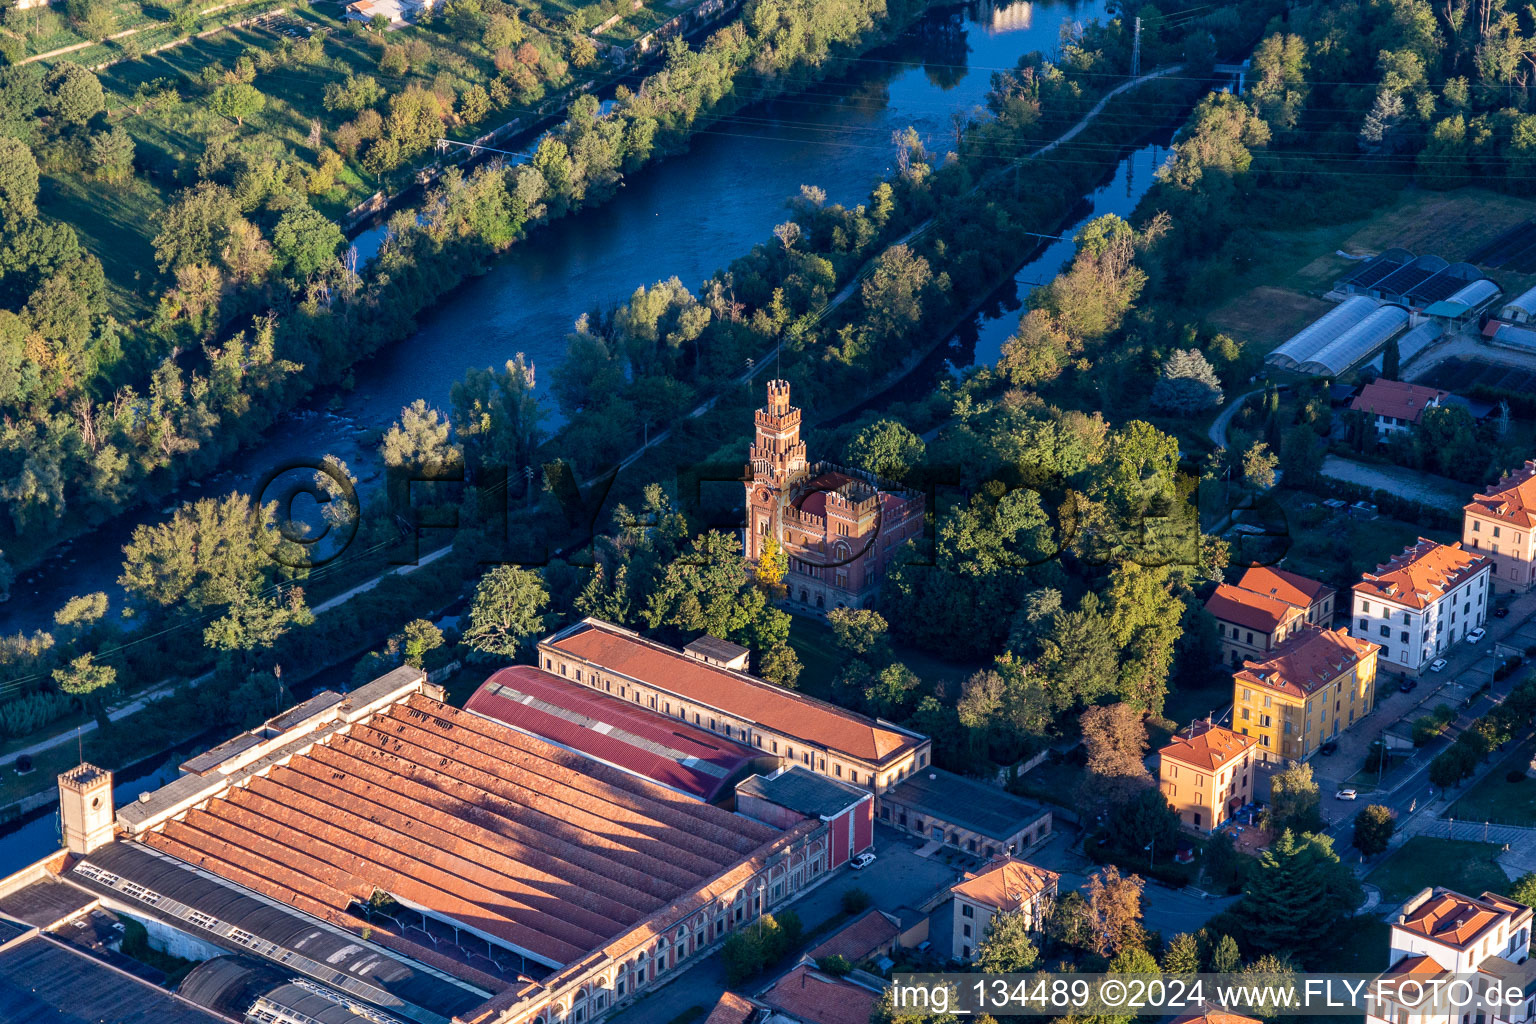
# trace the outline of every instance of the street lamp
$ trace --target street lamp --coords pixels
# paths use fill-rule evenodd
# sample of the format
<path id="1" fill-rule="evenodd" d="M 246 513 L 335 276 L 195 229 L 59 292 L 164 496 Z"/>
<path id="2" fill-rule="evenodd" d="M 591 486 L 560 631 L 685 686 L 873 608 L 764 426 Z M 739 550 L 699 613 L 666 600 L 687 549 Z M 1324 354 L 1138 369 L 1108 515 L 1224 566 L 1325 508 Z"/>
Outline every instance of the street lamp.
<path id="1" fill-rule="evenodd" d="M 1144 848 L 1145 851 L 1149 852 L 1149 871 L 1153 868 L 1155 855 L 1155 839 L 1147 844 Z"/>

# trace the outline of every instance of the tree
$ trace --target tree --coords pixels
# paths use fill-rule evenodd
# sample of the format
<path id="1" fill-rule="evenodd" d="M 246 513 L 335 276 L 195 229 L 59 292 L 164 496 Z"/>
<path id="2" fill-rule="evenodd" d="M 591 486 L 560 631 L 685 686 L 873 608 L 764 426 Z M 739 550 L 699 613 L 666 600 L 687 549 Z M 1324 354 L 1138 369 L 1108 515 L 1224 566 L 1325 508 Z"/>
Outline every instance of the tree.
<path id="1" fill-rule="evenodd" d="M 755 569 L 755 578 L 758 585 L 775 600 L 783 599 L 787 591 L 785 580 L 788 569 L 788 556 L 774 535 L 770 534 L 764 538 Z"/>
<path id="2" fill-rule="evenodd" d="M 849 442 L 846 452 L 848 460 L 855 466 L 884 479 L 902 482 L 925 457 L 926 446 L 922 439 L 901 423 L 888 419 L 882 419 L 861 429 Z"/>
<path id="3" fill-rule="evenodd" d="M 905 707 L 912 694 L 920 684 L 921 680 L 914 672 L 901 663 L 897 662 L 882 668 L 874 677 L 864 691 L 864 699 L 871 713 L 888 718 L 896 717 Z"/>
<path id="4" fill-rule="evenodd" d="M 426 619 L 419 618 L 409 621 L 403 626 L 401 636 L 404 662 L 413 667 L 422 668 L 426 652 L 442 647 L 444 641 L 443 634 L 435 624 Z"/>
<path id="5" fill-rule="evenodd" d="M 116 184 L 131 178 L 135 153 L 135 145 L 132 138 L 124 128 L 116 126 L 109 130 L 92 135 L 90 143 L 90 159 L 96 175 L 100 180 Z"/>
<path id="6" fill-rule="evenodd" d="M 1354 820 L 1354 831 L 1352 844 L 1366 856 L 1372 856 L 1385 852 L 1396 826 L 1394 815 L 1390 809 L 1377 803 L 1367 806 L 1357 813 Z"/>
<path id="7" fill-rule="evenodd" d="M 1247 933 L 1260 951 L 1307 957 L 1326 947 L 1326 938 L 1360 901 L 1361 889 L 1352 871 L 1338 861 L 1329 836 L 1313 834 L 1299 837 L 1289 828 L 1261 855 L 1237 911 L 1247 925 Z M 1307 907 L 1307 913 L 1296 913 L 1298 907 Z"/>
<path id="8" fill-rule="evenodd" d="M 1031 939 L 1028 917 L 1021 911 L 1004 910 L 993 915 L 989 924 L 976 949 L 976 969 L 981 972 L 999 974 L 1024 972 L 1032 969 L 1039 960 L 1039 954 Z"/>
<path id="9" fill-rule="evenodd" d="M 572 64 L 579 68 L 587 68 L 597 61 L 597 51 L 596 46 L 590 38 L 584 35 L 578 35 L 572 39 L 570 47 L 570 59 Z"/>
<path id="10" fill-rule="evenodd" d="M 1393 381 L 1399 380 L 1401 376 L 1401 357 L 1397 337 L 1392 337 L 1387 343 L 1383 353 L 1383 365 L 1381 375 L 1382 379 Z"/>
<path id="11" fill-rule="evenodd" d="M 1188 933 L 1179 933 L 1169 940 L 1163 956 L 1163 970 L 1170 975 L 1183 975 L 1199 973 L 1201 965 L 1199 942 L 1195 935 Z"/>
<path id="12" fill-rule="evenodd" d="M 1159 789 L 1145 788 L 1113 810 L 1108 821 L 1109 836 L 1117 848 L 1125 854 L 1140 857 L 1145 850 L 1150 863 L 1161 852 L 1165 859 L 1172 853 L 1180 835 L 1180 819 Z"/>
<path id="13" fill-rule="evenodd" d="M 1220 381 L 1215 371 L 1202 353 L 1196 349 L 1175 349 L 1164 365 L 1161 376 L 1154 386 L 1151 401 L 1154 407 L 1177 414 L 1190 415 L 1221 404 L 1224 397 Z"/>
<path id="14" fill-rule="evenodd" d="M 905 244 L 898 244 L 890 247 L 878 257 L 871 275 L 862 285 L 863 302 L 875 334 L 882 340 L 899 335 L 917 324 L 922 315 L 922 296 L 933 276 L 928 262 Z"/>
<path id="15" fill-rule="evenodd" d="M 423 399 L 418 399 L 403 409 L 399 419 L 384 435 L 381 445 L 382 456 L 387 468 L 423 474 L 429 479 L 451 475 L 463 465 L 462 451 L 450 441 L 450 423 L 435 409 L 429 408 Z"/>
<path id="16" fill-rule="evenodd" d="M 1270 452 L 1267 445 L 1261 441 L 1257 441 L 1243 454 L 1243 471 L 1245 481 L 1249 486 L 1260 489 L 1266 489 L 1274 485 L 1275 479 L 1274 471 L 1279 462 L 1278 457 Z"/>
<path id="17" fill-rule="evenodd" d="M 62 692 L 79 697 L 103 727 L 110 723 L 106 713 L 104 699 L 106 691 L 116 683 L 116 669 L 111 666 L 95 662 L 93 653 L 86 652 L 71 660 L 68 664 L 53 671 L 52 677 Z"/>
<path id="18" fill-rule="evenodd" d="M 1210 958 L 1210 970 L 1214 973 L 1234 973 L 1241 967 L 1241 957 L 1238 945 L 1232 935 L 1224 934 L 1212 947 Z"/>
<path id="19" fill-rule="evenodd" d="M 1508 897 L 1525 906 L 1536 906 L 1536 872 L 1526 872 L 1514 881 L 1507 890 Z"/>
<path id="20" fill-rule="evenodd" d="M 1290 1007 L 1296 1004 L 1295 971 L 1288 959 L 1267 953 L 1260 956 L 1242 970 L 1242 983 L 1249 987 L 1249 991 L 1262 994 L 1258 1001 L 1246 1005 L 1246 1009 L 1265 1021 L 1281 1016 L 1282 1007 Z"/>
<path id="21" fill-rule="evenodd" d="M 1151 776 L 1144 763 L 1148 742 L 1144 716 L 1124 702 L 1091 707 L 1081 715 L 1080 724 L 1087 753 L 1087 767 L 1090 772 L 1107 778 L 1124 777 L 1150 782 Z"/>
<path id="22" fill-rule="evenodd" d="M 265 107 L 265 96 L 253 86 L 242 82 L 231 82 L 220 87 L 211 98 L 210 108 L 216 113 L 234 120 L 242 127 L 245 118 L 253 116 Z"/>
<path id="23" fill-rule="evenodd" d="M 64 125 L 83 125 L 104 108 L 105 100 L 100 81 L 94 73 L 78 64 L 64 62 L 54 66 L 44 79 L 44 109 Z"/>
<path id="24" fill-rule="evenodd" d="M 471 627 L 464 634 L 464 639 L 474 651 L 506 658 L 514 657 L 528 638 L 540 632 L 545 624 L 544 609 L 549 605 L 549 596 L 543 577 L 536 572 L 509 565 L 499 565 L 483 576 L 476 587 L 470 611 Z"/>
<path id="25" fill-rule="evenodd" d="M 14 138 L 0 137 L 0 212 L 11 224 L 36 215 L 36 199 L 39 188 L 39 169 L 31 148 L 26 143 Z"/>
<path id="26" fill-rule="evenodd" d="M 888 624 L 884 617 L 872 609 L 837 608 L 829 612 L 827 616 L 837 646 L 851 656 L 860 658 L 882 652 L 888 644 Z"/>
<path id="27" fill-rule="evenodd" d="M 1138 875 L 1122 876 L 1118 868 L 1112 864 L 1090 876 L 1088 883 L 1088 908 L 1092 931 L 1091 946 L 1100 955 L 1107 956 L 1117 953 L 1128 945 L 1139 945 L 1142 936 L 1141 915 L 1141 900 L 1144 883 Z"/>
<path id="28" fill-rule="evenodd" d="M 1291 830 L 1300 833 L 1317 831 L 1321 827 L 1320 804 L 1321 795 L 1310 765 L 1306 763 L 1291 761 L 1271 778 L 1271 815 L 1275 831 Z"/>
<path id="29" fill-rule="evenodd" d="M 297 279 L 304 279 L 333 265 L 336 260 L 336 253 L 345 240 L 342 232 L 333 222 L 318 211 L 306 205 L 301 205 L 290 210 L 282 216 L 274 230 L 273 241 L 276 253 Z"/>

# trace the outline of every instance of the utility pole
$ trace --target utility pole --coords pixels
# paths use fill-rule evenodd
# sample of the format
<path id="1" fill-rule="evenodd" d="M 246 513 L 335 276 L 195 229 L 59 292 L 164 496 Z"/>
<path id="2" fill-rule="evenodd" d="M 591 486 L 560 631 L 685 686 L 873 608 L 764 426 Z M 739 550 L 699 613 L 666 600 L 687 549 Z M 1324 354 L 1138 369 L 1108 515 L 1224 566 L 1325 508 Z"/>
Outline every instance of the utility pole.
<path id="1" fill-rule="evenodd" d="M 1130 74 L 1133 79 L 1140 76 L 1140 53 L 1141 19 L 1139 16 L 1134 19 L 1134 36 L 1132 61 Z"/>

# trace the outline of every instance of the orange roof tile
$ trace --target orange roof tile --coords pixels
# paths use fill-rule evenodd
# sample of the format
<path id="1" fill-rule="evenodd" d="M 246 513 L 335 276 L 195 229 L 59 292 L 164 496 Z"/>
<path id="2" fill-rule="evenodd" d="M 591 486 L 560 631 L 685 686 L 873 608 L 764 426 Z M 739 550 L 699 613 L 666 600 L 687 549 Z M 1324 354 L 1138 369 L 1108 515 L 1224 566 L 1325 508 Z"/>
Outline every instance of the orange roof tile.
<path id="1" fill-rule="evenodd" d="M 1182 1016 L 1176 1019 L 1174 1024 L 1262 1024 L 1258 1019 L 1221 1010 L 1212 1010 L 1199 1014 L 1193 1014 Z"/>
<path id="2" fill-rule="evenodd" d="M 1446 391 L 1385 379 L 1377 379 L 1364 387 L 1359 395 L 1352 400 L 1350 409 L 1376 415 L 1395 417 L 1411 423 L 1418 423 L 1425 408 L 1442 401 L 1450 394 Z"/>
<path id="3" fill-rule="evenodd" d="M 1389 968 L 1385 973 L 1391 975 L 1436 976 L 1446 973 L 1446 969 L 1432 957 L 1427 955 L 1418 955 L 1403 958 Z"/>
<path id="4" fill-rule="evenodd" d="M 807 953 L 812 960 L 839 954 L 850 963 L 857 963 L 894 940 L 899 934 L 899 928 L 877 909 L 872 907 Z"/>
<path id="5" fill-rule="evenodd" d="M 1253 737 L 1240 734 L 1220 726 L 1209 726 L 1192 736 L 1175 735 L 1169 745 L 1159 751 L 1160 757 L 1177 761 L 1205 771 L 1212 771 L 1233 761 L 1256 743 Z"/>
<path id="6" fill-rule="evenodd" d="M 1528 529 L 1536 525 L 1536 460 L 1527 460 L 1523 468 L 1504 475 L 1488 493 L 1476 493 L 1472 502 L 1464 506 L 1464 510 L 1482 517 L 1501 520 Z"/>
<path id="7" fill-rule="evenodd" d="M 1386 600 L 1400 606 L 1423 609 L 1450 590 L 1491 566 L 1491 560 L 1485 555 L 1463 549 L 1460 543 L 1442 544 L 1426 538 L 1419 538 L 1416 543 L 1363 577 L 1353 588 L 1359 595 Z"/>
<path id="8" fill-rule="evenodd" d="M 1056 873 L 1007 855 L 995 858 L 979 872 L 967 874 L 963 880 L 952 887 L 951 891 L 975 902 L 1003 910 L 1016 910 L 1040 892 L 1047 890 L 1054 891 L 1060 876 Z"/>
<path id="9" fill-rule="evenodd" d="M 1217 619 L 1269 634 L 1302 615 L 1303 611 L 1291 604 L 1267 595 L 1249 591 L 1229 584 L 1219 584 L 1205 605 L 1205 610 Z"/>
<path id="10" fill-rule="evenodd" d="M 926 741 L 856 713 L 774 685 L 745 673 L 715 667 L 608 623 L 588 619 L 544 643 L 598 668 L 664 689 L 674 695 L 756 723 L 766 728 L 878 766 Z"/>
<path id="11" fill-rule="evenodd" d="M 458 709 L 417 694 L 247 781 L 143 837 L 145 843 L 258 892 L 334 919 L 380 890 L 560 965 L 577 960 L 726 873 L 781 833 Z"/>
<path id="12" fill-rule="evenodd" d="M 867 1024 L 878 1001 L 876 993 L 859 985 L 827 975 L 811 967 L 803 965 L 791 971 L 760 996 L 760 1001 L 808 1024 Z"/>
<path id="13" fill-rule="evenodd" d="M 722 993 L 715 1006 L 705 1020 L 705 1024 L 745 1024 L 753 1015 L 757 1009 L 752 1003 L 737 994 L 728 991 Z"/>
<path id="14" fill-rule="evenodd" d="M 1380 645 L 1349 635 L 1346 629 L 1328 630 L 1306 623 L 1271 652 L 1269 657 L 1261 661 L 1246 661 L 1233 677 L 1256 687 L 1265 687 L 1303 698 L 1371 656 L 1380 649 Z"/>
<path id="15" fill-rule="evenodd" d="M 1236 585 L 1241 589 L 1269 596 L 1302 609 L 1333 594 L 1333 588 L 1304 576 L 1274 567 L 1256 566 L 1247 569 Z"/>
<path id="16" fill-rule="evenodd" d="M 1450 890 L 1438 889 L 1433 895 L 1400 919 L 1395 926 L 1428 937 L 1439 943 L 1456 948 L 1464 948 L 1472 944 L 1489 928 L 1504 918 L 1530 914 L 1530 909 L 1489 892 L 1476 899 Z"/>

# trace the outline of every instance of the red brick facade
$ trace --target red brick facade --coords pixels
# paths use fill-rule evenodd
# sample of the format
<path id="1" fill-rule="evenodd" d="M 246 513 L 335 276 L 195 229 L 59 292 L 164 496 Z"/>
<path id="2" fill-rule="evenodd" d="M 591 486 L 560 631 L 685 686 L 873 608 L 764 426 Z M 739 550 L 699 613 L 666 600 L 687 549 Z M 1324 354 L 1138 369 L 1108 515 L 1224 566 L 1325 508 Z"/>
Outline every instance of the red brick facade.
<path id="1" fill-rule="evenodd" d="M 774 537 L 787 556 L 787 602 L 790 608 L 821 613 L 836 607 L 864 607 L 872 603 L 887 570 L 902 543 L 921 534 L 925 505 L 921 494 L 897 488 L 882 489 L 881 482 L 866 472 L 826 462 L 808 463 L 806 445 L 800 437 L 801 411 L 790 404 L 790 385 L 784 380 L 769 381 L 765 406 L 756 412 L 756 439 L 749 452 L 751 473 L 745 485 L 746 521 L 745 552 L 754 564 L 761 558 L 768 537 Z"/>

